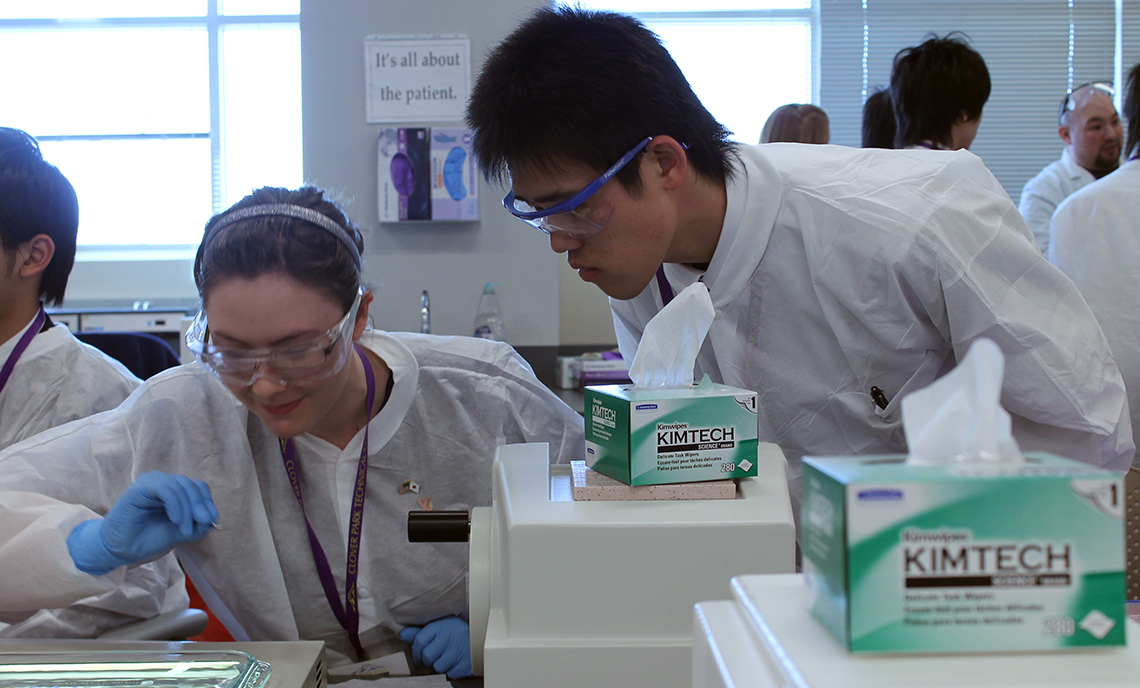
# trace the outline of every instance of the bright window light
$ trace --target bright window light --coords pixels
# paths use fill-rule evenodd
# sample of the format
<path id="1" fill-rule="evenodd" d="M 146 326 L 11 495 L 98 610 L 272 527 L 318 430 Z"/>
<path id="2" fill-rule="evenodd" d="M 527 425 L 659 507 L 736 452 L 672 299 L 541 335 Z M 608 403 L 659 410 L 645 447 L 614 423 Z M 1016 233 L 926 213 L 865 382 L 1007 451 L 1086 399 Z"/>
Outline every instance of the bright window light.
<path id="1" fill-rule="evenodd" d="M 11 97 L 0 99 L 0 125 L 20 128 L 39 139 L 45 158 L 60 168 L 76 189 L 80 205 L 79 260 L 143 259 L 192 255 L 207 219 L 261 185 L 296 187 L 302 183 L 299 0 L 116 0 L 38 0 L 34 3 L 0 0 L 0 63 L 20 66 L 5 71 L 4 89 Z M 212 64 L 217 66 L 217 79 L 211 80 Z M 212 6 L 218 14 L 206 16 Z"/>
<path id="2" fill-rule="evenodd" d="M 814 99 L 813 38 L 817 21 L 812 0 L 709 0 L 705 2 L 690 0 L 586 0 L 566 4 L 592 9 L 617 11 L 634 15 L 660 37 L 705 107 L 731 132 L 733 140 L 750 144 L 758 143 L 764 123 L 773 110 L 787 103 L 810 103 Z"/>

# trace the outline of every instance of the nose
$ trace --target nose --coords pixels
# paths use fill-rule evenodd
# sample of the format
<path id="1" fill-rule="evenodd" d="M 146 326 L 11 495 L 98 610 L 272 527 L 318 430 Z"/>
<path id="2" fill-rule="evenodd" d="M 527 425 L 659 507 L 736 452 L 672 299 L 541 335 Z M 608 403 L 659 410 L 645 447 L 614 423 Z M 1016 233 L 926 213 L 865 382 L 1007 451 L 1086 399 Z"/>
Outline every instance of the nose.
<path id="1" fill-rule="evenodd" d="M 565 253 L 569 250 L 579 247 L 582 243 L 582 239 L 576 239 L 572 237 L 564 231 L 554 231 L 549 234 L 551 247 L 554 252 L 559 253 Z"/>
<path id="2" fill-rule="evenodd" d="M 252 380 L 249 385 L 252 394 L 259 397 L 268 398 L 282 391 L 287 387 L 287 383 L 274 374 L 274 370 L 270 369 L 263 363 L 255 372 Z"/>

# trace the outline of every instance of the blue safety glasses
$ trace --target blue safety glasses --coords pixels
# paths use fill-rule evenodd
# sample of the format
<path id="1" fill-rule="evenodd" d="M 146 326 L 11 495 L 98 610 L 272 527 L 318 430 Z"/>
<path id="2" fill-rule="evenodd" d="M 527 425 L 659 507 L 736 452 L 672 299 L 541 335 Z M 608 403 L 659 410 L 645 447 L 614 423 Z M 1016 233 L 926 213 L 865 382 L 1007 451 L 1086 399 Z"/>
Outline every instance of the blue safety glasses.
<path id="1" fill-rule="evenodd" d="M 595 203 L 589 208 L 582 207 L 584 203 L 632 160 L 655 137 L 651 136 L 641 141 L 596 179 L 571 197 L 548 208 L 539 210 L 516 198 L 513 190 L 506 194 L 502 202 L 504 206 L 511 214 L 547 234 L 562 232 L 575 239 L 585 238 L 602 231 L 613 210 L 613 203 Z"/>

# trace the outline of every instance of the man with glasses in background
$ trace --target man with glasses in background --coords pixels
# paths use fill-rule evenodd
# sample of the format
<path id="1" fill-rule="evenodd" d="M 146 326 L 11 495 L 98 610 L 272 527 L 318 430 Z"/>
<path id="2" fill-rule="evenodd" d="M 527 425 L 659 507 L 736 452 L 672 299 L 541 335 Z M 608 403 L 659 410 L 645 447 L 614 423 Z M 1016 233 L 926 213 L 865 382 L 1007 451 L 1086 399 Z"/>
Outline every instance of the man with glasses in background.
<path id="1" fill-rule="evenodd" d="M 954 368 L 976 338 L 997 342 L 1007 360 L 1002 401 L 1012 417 L 1012 432 L 1023 451 L 1043 449 L 1124 472 L 1134 453 L 1123 384 L 1096 321 L 1073 285 L 1026 240 L 1024 220 L 978 157 L 966 151 L 891 151 L 791 144 L 739 145 L 703 106 L 658 38 L 633 17 L 561 6 L 539 10 L 489 53 L 466 110 L 483 174 L 511 187 L 503 202 L 509 212 L 548 234 L 552 250 L 566 254 L 570 266 L 609 296 L 620 350 L 631 360 L 648 323 L 674 294 L 698 281 L 707 287 L 717 314 L 697 358 L 695 377 L 758 391 L 760 439 L 780 444 L 789 462 L 790 491 L 798 514 L 800 461 L 803 455 L 862 455 L 906 452 L 900 400 Z"/>
<path id="2" fill-rule="evenodd" d="M 1060 105 L 1058 135 L 1065 144 L 1061 159 L 1051 163 L 1024 185 L 1020 198 L 1019 210 L 1031 228 L 1044 255 L 1049 255 L 1049 221 L 1057 207 L 1070 194 L 1117 169 L 1123 140 L 1123 131 L 1120 119 L 1113 102 L 1114 91 L 1110 84 L 1103 82 L 1080 85 L 1067 94 Z"/>

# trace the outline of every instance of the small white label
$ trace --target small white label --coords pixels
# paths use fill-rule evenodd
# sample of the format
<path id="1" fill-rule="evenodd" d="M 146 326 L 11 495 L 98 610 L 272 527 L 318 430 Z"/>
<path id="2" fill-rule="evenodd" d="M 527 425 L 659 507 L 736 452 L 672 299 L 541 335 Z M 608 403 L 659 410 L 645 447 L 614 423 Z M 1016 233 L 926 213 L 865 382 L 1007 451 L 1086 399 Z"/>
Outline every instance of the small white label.
<path id="1" fill-rule="evenodd" d="M 1103 639 L 1112 629 L 1116 622 L 1098 610 L 1094 609 L 1085 616 L 1078 626 L 1092 635 L 1099 640 Z"/>

